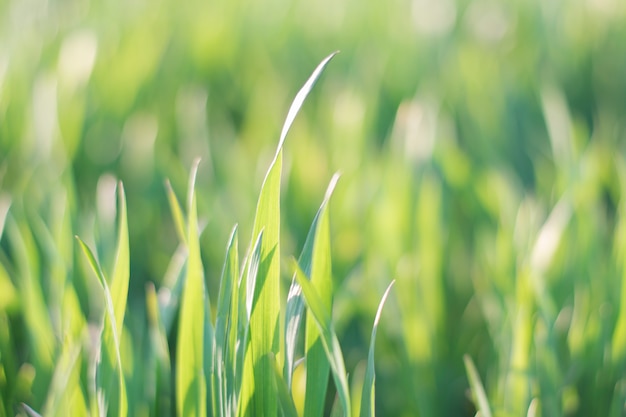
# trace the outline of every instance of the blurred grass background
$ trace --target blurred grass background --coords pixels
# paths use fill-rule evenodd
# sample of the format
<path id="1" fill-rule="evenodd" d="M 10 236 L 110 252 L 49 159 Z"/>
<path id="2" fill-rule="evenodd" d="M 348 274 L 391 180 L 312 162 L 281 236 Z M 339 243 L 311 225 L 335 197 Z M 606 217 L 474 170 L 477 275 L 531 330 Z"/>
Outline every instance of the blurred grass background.
<path id="1" fill-rule="evenodd" d="M 0 4 L 0 332 L 1 387 L 5 405 L 25 401 L 38 408 L 44 400 L 52 368 L 35 370 L 27 365 L 54 361 L 54 348 L 46 355 L 40 340 L 53 341 L 61 326 L 55 321 L 60 283 L 71 282 L 86 318 L 94 320 L 103 308 L 75 255 L 74 233 L 96 242 L 105 264 L 113 257 L 116 178 L 124 181 L 129 209 L 131 268 L 128 325 L 131 340 L 145 344 L 145 283 L 161 283 L 178 243 L 163 184 L 169 177 L 175 190 L 183 191 L 193 158 L 202 157 L 197 183 L 199 212 L 206 224 L 201 240 L 210 297 L 215 299 L 228 234 L 236 222 L 246 236 L 251 229 L 257 194 L 291 98 L 320 59 L 335 49 L 341 50 L 306 103 L 285 145 L 283 256 L 298 253 L 332 172 L 343 172 L 330 208 L 336 293 L 334 313 L 349 373 L 363 369 L 371 327 L 379 297 L 393 277 L 398 282 L 379 328 L 377 355 L 377 406 L 380 415 L 474 415 L 462 357 L 466 352 L 474 359 L 496 415 L 519 415 L 535 408 L 540 415 L 624 415 L 626 341 L 625 226 L 626 3 L 616 0 L 514 1 L 392 0 L 386 2 L 332 1 L 176 1 L 2 0 Z"/>

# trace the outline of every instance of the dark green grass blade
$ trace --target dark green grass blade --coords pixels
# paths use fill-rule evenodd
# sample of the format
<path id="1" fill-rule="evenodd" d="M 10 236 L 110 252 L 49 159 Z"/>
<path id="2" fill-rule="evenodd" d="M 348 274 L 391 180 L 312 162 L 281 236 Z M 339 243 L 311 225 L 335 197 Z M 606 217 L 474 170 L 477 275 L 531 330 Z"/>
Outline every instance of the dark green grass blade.
<path id="1" fill-rule="evenodd" d="M 296 272 L 296 279 L 301 287 L 308 310 L 312 315 L 317 325 L 326 354 L 330 365 L 340 401 L 346 416 L 351 416 L 351 411 L 350 396 L 343 357 L 338 339 L 333 329 L 330 313 L 325 309 L 324 304 L 313 285 L 294 260 L 294 268 Z"/>
<path id="2" fill-rule="evenodd" d="M 321 62 L 297 94 L 288 112 L 281 134 L 275 157 L 268 170 L 262 186 L 257 206 L 252 236 L 253 240 L 263 229 L 264 233 L 261 251 L 261 260 L 251 307 L 250 328 L 250 340 L 244 362 L 244 382 L 242 386 L 243 415 L 262 415 L 271 416 L 276 415 L 278 408 L 277 398 L 272 389 L 273 371 L 269 354 L 277 354 L 283 349 L 280 345 L 283 340 L 280 335 L 281 329 L 278 324 L 280 305 L 280 189 L 282 169 L 282 147 L 286 136 L 302 104 L 327 63 L 334 53 Z"/>
<path id="3" fill-rule="evenodd" d="M 476 406 L 482 417 L 491 417 L 492 415 L 484 388 L 477 370 L 470 356 L 468 355 L 464 355 L 464 361 L 470 384 L 470 386 L 475 402 Z"/>
<path id="4" fill-rule="evenodd" d="M 379 304 L 372 330 L 366 370 L 361 399 L 360 416 L 363 417 L 373 417 L 375 414 L 375 344 L 377 329 L 385 302 L 395 281 L 392 281 L 387 288 Z"/>
<path id="5" fill-rule="evenodd" d="M 206 405 L 207 391 L 204 367 L 205 319 L 206 315 L 205 306 L 205 292 L 203 270 L 200 253 L 196 206 L 196 199 L 194 187 L 198 161 L 195 162 L 191 172 L 189 184 L 187 237 L 188 253 L 187 268 L 181 302 L 177 342 L 176 373 L 176 396 L 177 412 L 179 416 L 206 416 Z"/>

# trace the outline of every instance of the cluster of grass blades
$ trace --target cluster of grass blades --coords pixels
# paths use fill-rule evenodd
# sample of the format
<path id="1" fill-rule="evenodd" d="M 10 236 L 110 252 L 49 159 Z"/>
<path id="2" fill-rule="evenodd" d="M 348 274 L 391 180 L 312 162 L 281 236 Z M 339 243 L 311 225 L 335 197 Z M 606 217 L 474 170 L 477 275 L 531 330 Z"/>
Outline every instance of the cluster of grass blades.
<path id="1" fill-rule="evenodd" d="M 131 368 L 141 368 L 128 362 L 146 360 L 127 346 L 124 323 L 130 278 L 130 255 L 126 201 L 122 183 L 118 184 L 118 228 L 114 262 L 111 275 L 106 274 L 93 250 L 78 236 L 78 244 L 100 285 L 104 301 L 104 314 L 96 343 L 99 347 L 86 373 L 89 382 L 82 389 L 79 379 L 81 349 L 79 341 L 68 343 L 61 353 L 44 409 L 43 415 L 63 415 L 63 408 L 50 406 L 59 403 L 75 412 L 97 416 L 113 415 L 123 417 L 139 413 L 146 415 L 213 416 L 320 416 L 324 413 L 330 375 L 338 392 L 332 415 L 374 416 L 375 381 L 374 352 L 376 332 L 383 306 L 393 283 L 389 285 L 381 300 L 372 330 L 370 350 L 364 377 L 360 404 L 353 404 L 342 353 L 331 317 L 332 292 L 330 231 L 328 204 L 339 175 L 332 177 L 324 199 L 310 228 L 302 253 L 292 262 L 293 278 L 286 302 L 282 301 L 280 279 L 280 185 L 282 169 L 282 147 L 288 131 L 303 102 L 334 53 L 320 63 L 294 99 L 284 124 L 275 156 L 268 170 L 260 192 L 249 249 L 244 259 L 240 262 L 238 229 L 235 225 L 227 245 L 216 308 L 210 308 L 200 250 L 195 181 L 199 160 L 195 162 L 191 170 L 185 211 L 168 182 L 167 192 L 180 244 L 164 284 L 158 291 L 150 284 L 146 291 L 146 300 L 150 354 L 144 367 L 150 370 L 145 382 L 152 385 L 140 395 L 130 381 Z M 293 395 L 294 375 L 298 367 L 304 368 L 305 395 L 303 400 Z M 175 357 L 171 358 L 167 339 L 176 318 L 176 310 L 178 314 Z M 22 408 L 30 417 L 40 414 L 25 403 Z"/>

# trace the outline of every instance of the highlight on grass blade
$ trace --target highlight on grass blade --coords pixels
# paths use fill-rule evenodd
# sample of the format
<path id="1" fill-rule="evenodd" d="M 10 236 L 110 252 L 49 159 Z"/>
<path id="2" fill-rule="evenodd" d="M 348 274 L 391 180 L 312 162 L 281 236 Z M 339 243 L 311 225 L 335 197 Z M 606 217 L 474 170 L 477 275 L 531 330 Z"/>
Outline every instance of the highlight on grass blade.
<path id="1" fill-rule="evenodd" d="M 115 317 L 115 310 L 110 290 L 105 277 L 99 264 L 90 248 L 77 236 L 76 237 L 80 246 L 90 265 L 102 285 L 104 293 L 106 309 L 104 322 L 109 324 L 109 326 L 104 326 L 102 336 L 102 343 L 104 343 L 104 350 L 109 351 L 113 350 L 115 355 L 116 364 L 109 364 L 101 361 L 98 367 L 99 375 L 106 375 L 117 371 L 119 388 L 118 411 L 118 416 L 125 417 L 128 412 L 128 404 L 124 377 L 120 352 L 120 341 L 118 337 L 118 329 Z M 105 392 L 98 392 L 98 401 L 101 409 L 106 409 L 105 405 L 102 403 Z M 106 368 L 109 366 L 115 366 L 115 370 Z M 107 337 L 110 333 L 111 337 Z"/>
<path id="2" fill-rule="evenodd" d="M 188 252 L 187 267 L 180 308 L 176 358 L 176 390 L 177 414 L 183 416 L 206 416 L 207 383 L 204 370 L 205 342 L 205 326 L 211 323 L 205 323 L 207 303 L 204 284 L 204 275 L 200 252 L 195 189 L 195 181 L 199 160 L 195 160 L 192 168 L 189 181 L 188 200 L 187 247 Z"/>
<path id="3" fill-rule="evenodd" d="M 330 266 L 330 248 L 329 225 L 327 210 L 328 203 L 339 178 L 339 174 L 334 174 L 327 188 L 324 199 L 311 225 L 303 248 L 298 263 L 306 274 L 312 277 L 314 262 L 322 266 L 316 268 L 316 275 L 326 275 L 318 285 L 326 285 L 329 293 L 328 298 L 332 297 L 332 286 Z M 285 317 L 285 357 L 284 376 L 286 380 L 287 386 L 291 387 L 293 372 L 295 365 L 295 353 L 300 325 L 304 317 L 305 305 L 301 293 L 301 289 L 294 274 L 288 295 Z M 323 234 L 323 239 L 319 238 L 319 234 Z M 323 233 L 319 233 L 322 228 Z"/>
<path id="4" fill-rule="evenodd" d="M 261 188 L 256 210 L 252 236 L 254 240 L 263 229 L 263 236 L 258 275 L 255 285 L 252 306 L 246 306 L 250 313 L 249 342 L 245 348 L 245 352 L 241 401 L 239 406 L 243 415 L 275 415 L 279 407 L 275 394 L 272 390 L 272 370 L 269 355 L 279 353 L 282 349 L 283 338 L 281 334 L 282 330 L 278 324 L 280 308 L 280 189 L 282 170 L 282 147 L 286 136 L 300 108 L 325 66 L 334 54 L 331 54 L 318 65 L 292 102 L 282 129 L 275 156 L 267 172 Z"/>
<path id="5" fill-rule="evenodd" d="M 350 396 L 343 357 L 337 336 L 334 332 L 330 315 L 325 309 L 322 300 L 308 278 L 301 269 L 294 259 L 292 263 L 294 268 L 297 281 L 302 288 L 302 292 L 307 306 L 318 327 L 323 345 L 326 352 L 337 390 L 340 401 L 346 416 L 351 416 L 351 411 Z"/>
<path id="6" fill-rule="evenodd" d="M 491 417 L 492 415 L 484 388 L 477 370 L 470 356 L 466 354 L 463 358 L 465 366 L 469 379 L 471 389 L 476 405 L 476 406 L 482 417 Z"/>
<path id="7" fill-rule="evenodd" d="M 388 286 L 379 304 L 373 325 L 371 337 L 366 370 L 361 400 L 360 417 L 370 417 L 375 415 L 375 364 L 374 360 L 375 354 L 375 344 L 377 328 L 379 323 L 383 308 L 391 289 L 395 282 L 395 279 Z"/>

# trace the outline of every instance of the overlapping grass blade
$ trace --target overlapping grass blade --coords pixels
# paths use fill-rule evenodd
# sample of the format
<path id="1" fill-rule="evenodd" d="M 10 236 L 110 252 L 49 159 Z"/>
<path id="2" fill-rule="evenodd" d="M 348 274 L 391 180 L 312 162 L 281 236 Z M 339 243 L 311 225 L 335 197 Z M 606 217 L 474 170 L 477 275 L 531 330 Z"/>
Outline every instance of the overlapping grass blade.
<path id="1" fill-rule="evenodd" d="M 81 348 L 80 344 L 68 340 L 63 345 L 61 353 L 57 360 L 55 371 L 50 386 L 50 390 L 42 411 L 43 415 L 48 416 L 65 416 L 70 412 L 74 415 L 80 414 L 85 415 L 87 412 L 82 391 L 79 384 L 80 368 L 80 356 Z M 82 408 L 79 410 L 71 408 L 72 402 Z"/>
<path id="2" fill-rule="evenodd" d="M 231 410 L 229 406 L 228 392 L 233 389 L 234 371 L 234 356 L 232 352 L 235 344 L 229 345 L 229 338 L 228 327 L 231 314 L 232 291 L 236 291 L 237 281 L 239 275 L 238 252 L 238 227 L 234 226 L 227 247 L 220 284 L 218 299 L 213 349 L 212 388 L 213 414 L 221 416 L 231 415 Z"/>
<path id="3" fill-rule="evenodd" d="M 283 417 L 299 417 L 289 389 L 278 367 L 274 356 L 271 354 L 271 361 L 274 366 L 273 378 L 274 382 L 274 388 L 277 393 L 279 400 L 280 411 L 281 411 Z"/>
<path id="4" fill-rule="evenodd" d="M 177 342 L 176 375 L 176 396 L 177 412 L 179 416 L 205 416 L 207 412 L 206 401 L 207 389 L 204 368 L 205 319 L 206 315 L 205 306 L 205 292 L 203 270 L 200 253 L 196 206 L 195 183 L 195 178 L 199 161 L 196 161 L 192 168 L 189 183 L 187 237 L 188 253 L 187 268 L 181 302 Z"/>
<path id="5" fill-rule="evenodd" d="M 153 284 L 149 284 L 146 288 L 146 302 L 150 341 L 150 352 L 152 361 L 152 365 L 151 375 L 155 385 L 151 391 L 153 395 L 151 407 L 153 415 L 162 416 L 169 416 L 173 412 L 171 400 L 171 373 L 170 354 L 167 339 L 167 335 L 161 318 L 156 291 Z"/>
<path id="6" fill-rule="evenodd" d="M 331 54 L 320 63 L 297 94 L 289 109 L 281 134 L 275 157 L 268 170 L 262 186 L 257 206 L 252 236 L 254 239 L 264 229 L 264 235 L 261 250 L 261 260 L 251 308 L 250 327 L 250 341 L 245 354 L 244 367 L 253 369 L 244 369 L 244 377 L 253 375 L 254 385 L 249 381 L 244 381 L 242 388 L 243 411 L 244 415 L 276 415 L 278 407 L 276 396 L 272 391 L 272 366 L 269 358 L 271 354 L 278 354 L 283 340 L 280 336 L 281 330 L 278 324 L 280 305 L 280 184 L 282 170 L 282 147 L 287 134 L 300 108 L 325 66 L 334 54 Z"/>
<path id="7" fill-rule="evenodd" d="M 113 375 L 114 371 L 118 378 L 118 416 L 125 417 L 128 412 L 128 405 L 127 396 L 120 352 L 120 344 L 118 327 L 115 316 L 114 302 L 112 298 L 108 283 L 100 266 L 90 248 L 78 237 L 77 238 L 80 246 L 89 264 L 99 280 L 104 292 L 106 310 L 105 311 L 104 326 L 102 330 L 102 337 L 101 342 L 105 345 L 101 348 L 106 352 L 113 352 L 115 356 L 115 364 L 112 364 L 107 361 L 101 360 L 98 365 L 98 374 Z M 102 378 L 98 375 L 97 382 L 97 396 L 100 410 L 107 410 L 105 395 L 111 390 L 108 386 L 103 386 Z"/>
<path id="8" fill-rule="evenodd" d="M 491 417 L 492 415 L 487 397 L 478 372 L 470 356 L 468 355 L 464 355 L 463 359 L 468 376 L 472 393 L 478 410 L 480 413 L 481 417 Z"/>
<path id="9" fill-rule="evenodd" d="M 308 310 L 311 314 L 317 324 L 323 346 L 324 346 L 338 393 L 339 399 L 343 408 L 344 415 L 351 416 L 351 406 L 346 372 L 342 354 L 338 339 L 333 329 L 331 317 L 319 295 L 313 285 L 294 259 L 293 263 L 295 271 L 296 280 L 301 287 Z"/>
<path id="10" fill-rule="evenodd" d="M 375 356 L 375 342 L 377 329 L 385 302 L 395 281 L 392 281 L 387 288 L 379 304 L 372 330 L 366 370 L 361 400 L 360 417 L 370 417 L 375 415 L 375 364 L 374 360 Z"/>
<path id="11" fill-rule="evenodd" d="M 236 345 L 237 345 L 235 370 L 236 378 L 236 400 L 239 409 L 237 415 L 244 415 L 251 413 L 250 408 L 252 405 L 250 403 L 251 396 L 245 396 L 249 393 L 254 393 L 258 382 L 255 377 L 253 364 L 250 363 L 252 356 L 247 353 L 250 348 L 250 336 L 252 311 L 259 268 L 261 260 L 261 253 L 263 241 L 263 231 L 262 229 L 257 238 L 251 253 L 249 255 L 243 278 L 239 285 L 238 296 L 239 308 L 237 312 L 239 319 L 239 326 Z"/>
<path id="12" fill-rule="evenodd" d="M 165 184 L 166 184 L 166 188 L 168 200 L 172 214 L 177 234 L 181 242 L 186 243 L 187 236 L 186 235 L 185 218 L 182 209 L 178 200 L 172 188 L 171 184 L 168 179 Z"/>

